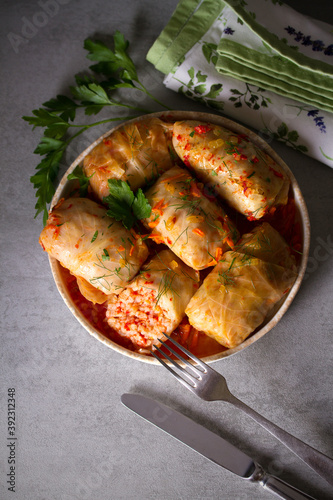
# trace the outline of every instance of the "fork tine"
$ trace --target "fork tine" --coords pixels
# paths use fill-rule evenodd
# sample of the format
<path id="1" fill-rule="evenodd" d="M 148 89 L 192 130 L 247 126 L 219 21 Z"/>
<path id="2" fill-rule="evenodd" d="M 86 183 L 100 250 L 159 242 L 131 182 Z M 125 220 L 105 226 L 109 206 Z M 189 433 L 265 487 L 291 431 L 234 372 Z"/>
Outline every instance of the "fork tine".
<path id="1" fill-rule="evenodd" d="M 166 347 L 170 352 L 171 352 L 181 361 L 188 367 L 192 370 L 193 374 L 189 372 L 180 365 L 177 362 L 162 351 L 155 345 L 153 346 L 161 353 L 166 357 L 178 368 L 189 375 L 195 377 L 198 381 L 201 377 L 202 371 L 200 370 L 194 365 L 184 358 L 171 347 L 170 346 L 165 344 L 165 342 L 160 339 L 159 340 L 165 348 Z"/>
<path id="2" fill-rule="evenodd" d="M 165 363 L 163 359 L 159 357 L 152 350 L 151 354 L 169 371 L 172 375 L 176 377 L 179 382 L 183 384 L 186 388 L 194 392 L 195 386 L 196 385 L 193 385 L 178 374 L 175 370 Z M 159 351 L 171 361 L 173 362 L 172 358 L 171 358 L 162 351 L 157 347 L 155 346 Z M 175 366 L 182 369 L 188 376 L 188 373 L 178 365 L 175 362 Z"/>
<path id="3" fill-rule="evenodd" d="M 208 365 L 207 365 L 184 347 L 180 345 L 180 344 L 165 333 L 163 333 L 164 336 L 168 338 L 168 340 L 172 343 L 185 354 L 202 368 L 206 371 L 208 371 Z M 183 359 L 180 355 L 175 353 L 178 357 L 180 359 L 185 362 L 186 360 Z M 171 350 L 169 346 L 166 345 L 167 348 Z M 165 345 L 165 344 L 162 340 L 162 344 Z"/>

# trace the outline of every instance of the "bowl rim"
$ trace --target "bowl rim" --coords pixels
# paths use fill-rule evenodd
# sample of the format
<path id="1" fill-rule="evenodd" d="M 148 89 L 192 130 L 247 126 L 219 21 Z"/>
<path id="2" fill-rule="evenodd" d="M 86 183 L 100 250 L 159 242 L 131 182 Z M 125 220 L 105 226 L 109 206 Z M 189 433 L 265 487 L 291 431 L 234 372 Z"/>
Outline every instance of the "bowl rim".
<path id="1" fill-rule="evenodd" d="M 296 280 L 280 306 L 271 319 L 261 328 L 238 346 L 200 359 L 207 363 L 212 363 L 238 353 L 258 340 L 271 330 L 281 319 L 292 303 L 301 285 L 306 270 L 310 245 L 310 221 L 306 204 L 295 176 L 281 157 L 273 150 L 269 144 L 256 133 L 244 126 L 223 116 L 205 112 L 170 110 L 145 114 L 126 121 L 126 119 L 103 134 L 87 147 L 71 164 L 60 181 L 51 201 L 50 210 L 55 206 L 64 195 L 66 188 L 70 182 L 67 177 L 83 160 L 88 153 L 113 132 L 125 125 L 155 117 L 169 121 L 186 120 L 199 120 L 220 125 L 238 134 L 244 134 L 269 155 L 282 167 L 289 177 L 296 205 L 300 213 L 303 235 L 303 242 L 302 255 Z M 132 351 L 118 344 L 97 331 L 74 305 L 60 272 L 60 263 L 54 258 L 49 255 L 49 261 L 54 280 L 61 296 L 71 312 L 88 333 L 108 347 L 126 356 L 150 364 L 161 365 L 154 357 Z"/>

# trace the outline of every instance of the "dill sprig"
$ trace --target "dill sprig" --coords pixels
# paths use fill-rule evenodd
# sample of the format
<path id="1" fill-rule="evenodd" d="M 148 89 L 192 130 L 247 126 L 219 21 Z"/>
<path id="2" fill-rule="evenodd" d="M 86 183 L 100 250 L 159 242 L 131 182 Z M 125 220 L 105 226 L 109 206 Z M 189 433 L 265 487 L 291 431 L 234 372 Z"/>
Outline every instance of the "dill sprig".
<path id="1" fill-rule="evenodd" d="M 152 280 L 145 275 L 148 273 L 155 272 L 159 272 L 163 273 L 159 283 L 156 298 L 155 307 L 157 306 L 163 295 L 167 294 L 170 290 L 173 296 L 180 295 L 173 289 L 172 285 L 175 278 L 177 274 L 172 268 L 167 265 L 160 259 L 164 267 L 162 267 L 159 269 L 153 268 L 151 269 L 148 267 L 143 270 L 141 270 L 139 274 L 147 281 Z M 148 286 L 147 287 L 148 289 L 152 289 Z"/>
<path id="2" fill-rule="evenodd" d="M 233 286 L 235 283 L 235 278 L 231 273 L 231 271 L 234 265 L 236 258 L 237 257 L 234 257 L 230 264 L 229 268 L 227 270 L 218 272 L 218 276 L 217 281 L 223 285 L 227 293 L 228 293 L 228 288 L 229 286 Z"/>
<path id="3" fill-rule="evenodd" d="M 165 262 L 164 262 L 159 254 L 156 254 L 156 258 L 158 258 L 161 264 L 161 268 L 152 267 L 150 270 L 149 266 L 139 272 L 139 273 L 146 281 L 150 281 L 150 277 L 145 276 L 146 273 L 150 273 L 161 272 L 162 276 L 159 282 L 158 290 L 157 291 L 155 307 L 156 307 L 163 296 L 164 295 L 170 292 L 174 298 L 175 296 L 179 297 L 180 296 L 178 292 L 173 288 L 173 283 L 176 277 L 182 275 L 188 279 L 195 281 L 197 280 L 189 275 L 183 267 L 177 266 L 177 272 L 170 266 Z"/>
<path id="4" fill-rule="evenodd" d="M 59 95 L 42 104 L 41 107 L 32 111 L 32 116 L 22 116 L 23 120 L 27 121 L 33 128 L 39 127 L 44 129 L 43 135 L 34 153 L 43 157 L 36 167 L 36 172 L 30 179 L 36 192 L 37 201 L 35 207 L 36 211 L 35 218 L 42 212 L 44 224 L 46 223 L 48 212 L 47 208 L 55 191 L 54 184 L 65 152 L 69 144 L 88 129 L 106 123 L 123 120 L 123 117 L 114 117 L 101 120 L 89 124 L 76 122 L 77 112 L 82 109 L 87 116 L 97 115 L 101 110 L 109 107 L 114 108 L 126 108 L 136 113 L 126 119 L 133 118 L 139 114 L 152 112 L 146 109 L 116 99 L 112 96 L 119 88 L 130 89 L 142 92 L 165 109 L 170 109 L 153 96 L 139 79 L 134 63 L 128 54 L 129 43 L 118 30 L 113 37 L 113 50 L 100 41 L 94 41 L 88 38 L 84 43 L 84 47 L 88 52 L 87 58 L 97 63 L 89 67 L 94 75 L 75 76 L 76 85 L 69 88 L 71 96 Z M 70 135 L 71 130 L 75 133 Z"/>

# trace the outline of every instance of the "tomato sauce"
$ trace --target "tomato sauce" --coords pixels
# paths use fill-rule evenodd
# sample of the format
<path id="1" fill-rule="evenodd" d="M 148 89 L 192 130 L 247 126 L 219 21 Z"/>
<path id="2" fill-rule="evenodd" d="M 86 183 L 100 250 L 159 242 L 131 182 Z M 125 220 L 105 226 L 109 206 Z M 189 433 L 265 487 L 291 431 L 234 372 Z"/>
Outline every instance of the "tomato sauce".
<path id="1" fill-rule="evenodd" d="M 235 224 L 241 234 L 251 231 L 255 226 L 260 224 L 265 221 L 271 224 L 285 239 L 290 246 L 292 252 L 295 256 L 298 263 L 300 261 L 303 237 L 299 214 L 293 197 L 289 197 L 287 205 L 279 207 L 259 220 L 254 222 L 249 221 L 246 217 L 228 207 L 223 207 L 230 218 Z M 63 278 L 69 293 L 75 305 L 84 317 L 91 325 L 94 328 L 104 336 L 119 345 L 133 352 L 137 351 L 130 340 L 120 335 L 107 324 L 106 317 L 106 303 L 102 304 L 94 304 L 83 297 L 79 290 L 75 277 L 66 269 L 61 266 L 61 270 Z M 191 327 L 185 318 L 179 327 L 173 332 L 172 337 L 198 357 L 208 357 L 226 351 L 226 348 L 213 339 Z M 203 280 L 212 268 L 199 272 Z M 161 249 L 160 245 L 152 244 L 152 252 Z"/>

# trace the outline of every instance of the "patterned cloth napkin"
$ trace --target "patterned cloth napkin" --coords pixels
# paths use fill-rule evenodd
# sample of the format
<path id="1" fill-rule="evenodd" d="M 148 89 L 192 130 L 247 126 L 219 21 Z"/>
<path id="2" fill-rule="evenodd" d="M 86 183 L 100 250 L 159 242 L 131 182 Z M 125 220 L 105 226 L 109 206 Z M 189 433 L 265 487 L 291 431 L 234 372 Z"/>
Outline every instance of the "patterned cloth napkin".
<path id="1" fill-rule="evenodd" d="M 258 130 L 264 139 L 274 138 L 328 165 L 333 167 L 333 100 L 333 26 L 309 18 L 276 0 L 180 0 L 173 16 L 148 53 L 147 58 L 158 70 L 165 74 L 164 84 L 170 88 L 223 113 L 223 114 Z"/>

